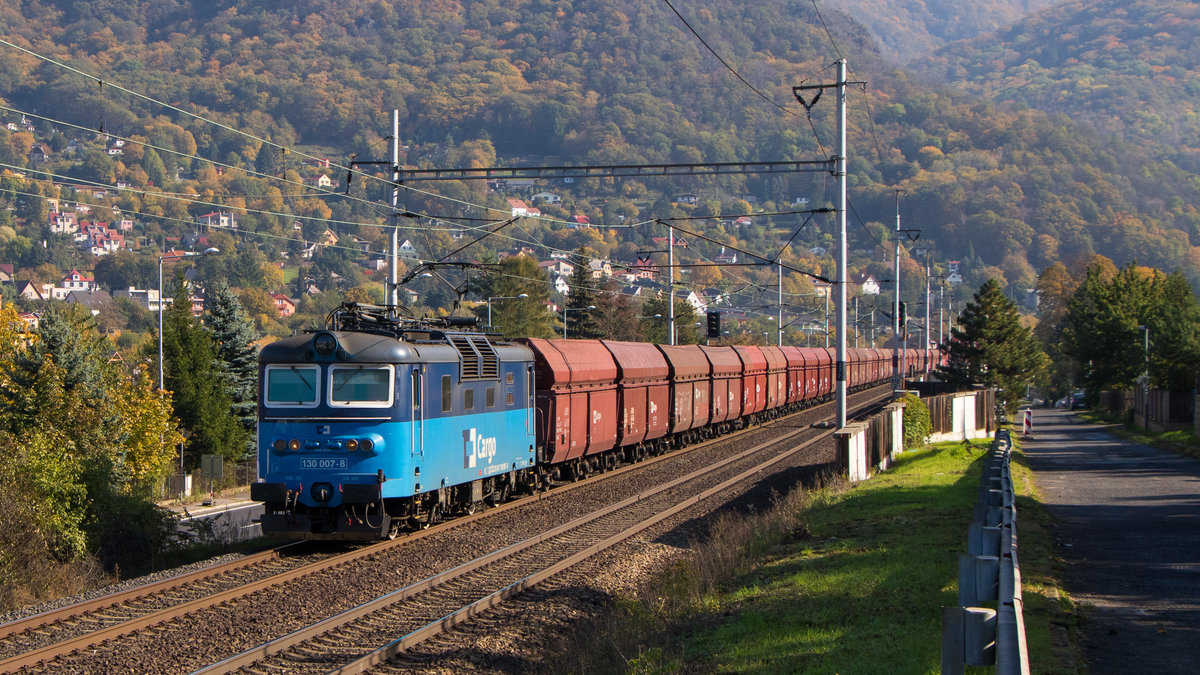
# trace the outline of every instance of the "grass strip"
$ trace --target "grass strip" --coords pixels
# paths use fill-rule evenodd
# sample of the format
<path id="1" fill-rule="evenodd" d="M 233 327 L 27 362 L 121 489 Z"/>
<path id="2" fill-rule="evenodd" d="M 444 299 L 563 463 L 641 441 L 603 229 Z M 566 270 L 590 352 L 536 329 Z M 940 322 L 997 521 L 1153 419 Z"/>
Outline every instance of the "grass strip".
<path id="1" fill-rule="evenodd" d="M 643 673 L 680 672 L 793 673 L 937 673 L 940 663 L 941 607 L 957 605 L 957 561 L 966 544 L 986 444 L 946 443 L 902 455 L 890 470 L 851 487 L 841 482 L 779 498 L 769 513 L 719 517 L 690 556 L 637 595 L 623 600 L 599 627 L 604 637 L 590 645 L 588 660 L 572 659 L 576 667 L 596 671 Z M 1054 578 L 1050 543 L 1032 479 L 1018 452 L 1012 468 L 1018 497 L 1018 527 L 1026 627 L 1034 673 L 1076 673 L 1069 600 L 1058 591 Z"/>

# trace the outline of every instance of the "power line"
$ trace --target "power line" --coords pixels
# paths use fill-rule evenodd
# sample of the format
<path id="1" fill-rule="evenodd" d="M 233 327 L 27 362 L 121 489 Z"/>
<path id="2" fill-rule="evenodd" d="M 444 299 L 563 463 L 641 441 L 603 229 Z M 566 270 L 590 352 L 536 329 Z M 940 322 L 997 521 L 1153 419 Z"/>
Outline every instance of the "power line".
<path id="1" fill-rule="evenodd" d="M 799 117 L 797 113 L 779 104 L 745 79 L 722 57 L 708 43 L 691 25 L 674 6 L 670 0 L 662 0 L 701 44 L 732 74 L 743 84 L 763 100 L 787 114 Z"/>

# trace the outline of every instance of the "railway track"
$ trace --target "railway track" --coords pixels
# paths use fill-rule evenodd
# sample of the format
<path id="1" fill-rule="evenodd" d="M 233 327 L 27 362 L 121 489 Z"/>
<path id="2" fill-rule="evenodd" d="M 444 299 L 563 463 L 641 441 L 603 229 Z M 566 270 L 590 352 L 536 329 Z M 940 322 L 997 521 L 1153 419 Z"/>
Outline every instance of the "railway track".
<path id="1" fill-rule="evenodd" d="M 541 534 L 433 576 L 280 639 L 256 647 L 199 672 L 212 675 L 250 670 L 254 672 L 361 672 L 532 587 L 595 554 L 623 542 L 654 525 L 672 517 L 696 503 L 760 473 L 834 432 L 797 429 L 709 466 L 576 519 Z M 781 443 L 793 446 L 786 451 L 753 462 L 717 484 L 686 488 L 718 472 L 778 447 Z M 373 649 L 359 646 L 373 643 L 382 645 Z M 346 663 L 346 656 L 360 653 Z"/>
<path id="2" fill-rule="evenodd" d="M 390 637 L 404 631 L 404 641 L 381 640 L 393 653 L 433 634 L 434 627 L 450 627 L 555 573 L 658 522 L 703 497 L 694 495 L 675 505 L 665 504 L 666 495 L 686 483 L 695 483 L 719 468 L 714 465 L 662 486 L 635 495 L 537 535 L 426 578 L 330 618 L 282 638 L 243 651 L 239 659 L 282 659 L 289 670 L 331 649 L 321 644 L 341 645 L 381 643 L 380 636 L 366 637 L 386 626 Z M 640 471 L 659 462 L 674 461 L 712 445 L 759 433 L 773 440 L 717 463 L 722 467 L 736 465 L 782 437 L 795 437 L 806 430 L 800 429 L 782 435 L 763 425 L 699 444 L 551 491 L 457 520 L 406 537 L 278 571 L 267 566 L 287 559 L 274 550 L 232 563 L 251 577 L 243 584 L 227 566 L 219 566 L 147 588 L 0 626 L 0 672 L 37 667 L 42 663 L 54 670 L 55 659 L 155 626 L 165 626 L 185 616 L 373 556 L 435 534 L 593 484 L 628 471 Z M 449 612 L 444 597 L 459 598 L 463 588 L 495 588 Z M 555 561 L 536 575 L 530 575 L 530 559 Z M 394 607 L 390 611 L 408 619 L 378 618 L 381 604 Z M 232 661 L 212 672 L 228 672 L 246 665 Z M 714 494 L 728 486 L 724 483 L 704 488 Z M 341 631 L 362 631 L 362 638 L 352 638 Z M 414 604 L 438 608 L 421 614 Z M 756 465 L 744 475 L 753 475 L 765 469 Z M 361 656 L 378 661 L 387 655 Z M 823 436 L 831 432 L 812 430 L 813 435 Z M 426 623 L 419 625 L 418 615 L 427 617 Z M 571 551 L 573 555 L 550 554 Z M 321 638 L 320 633 L 337 636 Z"/>

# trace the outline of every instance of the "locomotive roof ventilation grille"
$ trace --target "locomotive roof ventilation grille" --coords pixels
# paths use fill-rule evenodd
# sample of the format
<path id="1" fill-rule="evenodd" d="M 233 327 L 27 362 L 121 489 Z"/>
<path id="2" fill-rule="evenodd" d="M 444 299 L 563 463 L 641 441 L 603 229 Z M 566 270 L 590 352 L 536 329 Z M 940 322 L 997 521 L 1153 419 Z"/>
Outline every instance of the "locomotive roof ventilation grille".
<path id="1" fill-rule="evenodd" d="M 447 334 L 446 338 L 457 350 L 460 355 L 460 380 L 499 380 L 499 357 L 491 344 L 485 336 L 473 334 Z"/>

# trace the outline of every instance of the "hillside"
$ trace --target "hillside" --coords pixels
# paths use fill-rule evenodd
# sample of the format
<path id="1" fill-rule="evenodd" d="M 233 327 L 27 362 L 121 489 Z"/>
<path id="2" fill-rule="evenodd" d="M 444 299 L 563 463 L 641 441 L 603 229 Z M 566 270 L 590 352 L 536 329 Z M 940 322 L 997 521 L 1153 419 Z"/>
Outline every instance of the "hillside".
<path id="1" fill-rule="evenodd" d="M 992 2 L 957 2 L 952 0 L 832 0 L 829 4 L 854 17 L 864 25 L 879 44 L 882 54 L 889 59 L 898 63 L 904 63 L 930 55 L 937 49 L 951 42 L 970 39 L 1005 28 L 1026 16 L 1051 5 L 1055 0 L 999 0 Z"/>
<path id="2" fill-rule="evenodd" d="M 1011 105 L 1002 88 L 940 89 L 885 66 L 866 29 L 840 13 L 797 0 L 750 3 L 718 0 L 680 9 L 690 24 L 756 91 L 732 75 L 662 2 L 605 0 L 427 1 L 310 3 L 284 8 L 256 1 L 69 3 L 31 1 L 0 11 L 0 35 L 62 64 L 0 49 L 0 95 L 13 113 L 38 111 L 50 118 L 31 137 L 0 130 L 3 161 L 15 168 L 33 162 L 17 144 L 36 141 L 55 175 L 132 186 L 146 193 L 117 193 L 116 205 L 138 216 L 142 239 L 155 243 L 189 232 L 195 219 L 220 205 L 244 210 L 239 238 L 221 242 L 249 262 L 299 254 L 327 228 L 379 245 L 387 193 L 378 182 L 357 181 L 348 198 L 296 187 L 323 174 L 310 155 L 340 163 L 385 156 L 389 112 L 398 107 L 407 164 L 430 167 L 563 163 L 619 164 L 814 159 L 828 156 L 834 128 L 832 96 L 807 112 L 792 99 L 792 85 L 832 81 L 835 53 L 847 54 L 855 77 L 869 82 L 850 96 L 851 267 L 882 279 L 890 276 L 890 235 L 899 189 L 907 227 L 919 228 L 935 262 L 961 261 L 968 288 L 998 276 L 1015 296 L 1032 286 L 1037 271 L 1058 260 L 1072 262 L 1096 254 L 1200 275 L 1200 181 L 1186 163 L 1165 161 L 1152 148 L 1054 113 Z M 479 260 L 524 245 L 540 256 L 586 244 L 603 256 L 626 261 L 656 247 L 654 218 L 784 211 L 799 198 L 821 207 L 832 198 L 832 182 L 823 174 L 780 177 L 672 178 L 531 185 L 512 195 L 476 184 L 450 183 L 405 195 L 405 209 L 441 218 L 507 218 L 505 198 L 553 188 L 564 199 L 548 215 L 475 245 L 462 255 Z M 38 247 L 44 215 L 16 197 L 15 236 L 0 236 L 0 261 L 31 269 L 49 261 L 63 269 L 97 264 L 51 236 L 49 249 Z M 1091 59 L 1096 78 L 1124 63 L 1100 60 L 1092 45 L 1119 13 L 1107 5 L 1063 4 L 1035 21 L 1079 10 L 1061 50 Z M 770 255 L 806 220 L 792 214 L 746 226 L 696 220 L 693 226 L 717 241 Z M 826 216 L 806 226 L 783 260 L 819 274 L 833 269 L 828 252 L 833 223 Z M 422 256 L 435 259 L 457 248 L 452 228 L 415 227 L 411 236 Z M 349 289 L 368 281 L 344 251 L 322 271 L 305 275 Z M 726 287 L 768 289 L 775 279 L 767 269 L 741 268 Z M 961 69 L 989 54 L 985 42 L 950 49 Z M 132 138 L 131 151 L 114 159 L 103 137 L 86 129 Z M 684 258 L 712 261 L 719 243 L 698 241 Z M 117 84 L 209 119 L 196 119 L 123 92 Z M 918 261 L 907 262 L 910 298 L 922 287 Z M 946 26 L 986 21 L 965 9 L 959 20 L 946 11 Z M 563 223 L 581 213 L 599 228 L 569 229 Z M 803 275 L 789 275 L 788 292 L 810 293 Z M 1172 90 L 1182 111 L 1195 99 L 1186 86 Z M 1140 107 L 1116 100 L 1111 114 L 1136 115 Z M 177 201 L 176 192 L 200 195 L 194 203 Z M 85 78 L 63 66 L 67 63 L 95 77 Z M 286 154 L 253 136 L 290 149 Z"/>
<path id="3" fill-rule="evenodd" d="M 1200 168 L 1200 127 L 1195 123 L 1200 85 L 1200 6 L 1194 3 L 1158 0 L 1098 0 L 1093 2 L 1067 1 L 991 35 L 947 47 L 928 59 L 911 64 L 915 71 L 995 101 L 1064 114 L 1104 133 L 1146 147 L 1195 173 Z"/>

